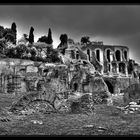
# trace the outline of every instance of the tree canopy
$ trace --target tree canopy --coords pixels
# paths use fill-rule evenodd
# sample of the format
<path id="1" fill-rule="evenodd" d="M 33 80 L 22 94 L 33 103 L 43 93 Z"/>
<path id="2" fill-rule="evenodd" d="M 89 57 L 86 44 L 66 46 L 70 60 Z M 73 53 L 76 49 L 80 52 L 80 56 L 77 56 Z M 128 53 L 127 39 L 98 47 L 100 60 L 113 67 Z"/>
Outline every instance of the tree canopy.
<path id="1" fill-rule="evenodd" d="M 43 42 L 47 44 L 52 44 L 53 42 L 52 37 L 52 33 L 50 27 L 48 31 L 48 36 L 45 35 L 40 37 L 37 42 Z"/>
<path id="2" fill-rule="evenodd" d="M 61 44 L 65 44 L 66 43 L 67 45 L 68 38 L 67 34 L 61 34 L 60 37 Z"/>
<path id="3" fill-rule="evenodd" d="M 29 37 L 29 42 L 32 44 L 34 41 L 34 36 L 33 31 L 34 33 L 34 28 L 32 27 L 30 28 Z"/>
<path id="4" fill-rule="evenodd" d="M 52 37 L 52 33 L 50 28 L 49 27 L 48 34 L 47 43 L 50 44 L 54 43 L 53 42 Z"/>
<path id="5" fill-rule="evenodd" d="M 44 35 L 45 36 L 41 36 L 38 40 L 37 42 L 42 42 L 47 43 L 48 41 L 48 37 Z"/>
<path id="6" fill-rule="evenodd" d="M 86 43 L 86 44 L 90 42 L 90 37 L 89 36 L 85 36 L 81 38 L 81 42 L 82 44 Z"/>

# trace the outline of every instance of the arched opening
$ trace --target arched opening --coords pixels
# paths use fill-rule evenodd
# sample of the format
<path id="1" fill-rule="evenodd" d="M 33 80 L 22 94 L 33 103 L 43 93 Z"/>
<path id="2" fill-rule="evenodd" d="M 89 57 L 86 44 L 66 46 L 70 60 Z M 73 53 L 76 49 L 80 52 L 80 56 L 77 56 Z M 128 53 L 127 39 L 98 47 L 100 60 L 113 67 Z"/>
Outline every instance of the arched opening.
<path id="1" fill-rule="evenodd" d="M 127 62 L 127 51 L 125 49 L 124 53 L 124 57 Z"/>
<path id="2" fill-rule="evenodd" d="M 118 50 L 115 52 L 116 58 L 117 61 L 121 61 L 121 54 L 120 50 Z"/>
<path id="3" fill-rule="evenodd" d="M 77 91 L 78 89 L 78 84 L 76 83 L 74 83 L 73 87 L 74 91 Z"/>
<path id="4" fill-rule="evenodd" d="M 105 82 L 108 88 L 109 92 L 113 94 L 114 92 L 114 88 L 112 84 L 110 84 L 112 83 L 107 80 L 105 80 Z"/>
<path id="5" fill-rule="evenodd" d="M 87 49 L 87 54 L 90 62 L 90 51 L 91 50 Z"/>
<path id="6" fill-rule="evenodd" d="M 100 62 L 100 50 L 96 50 L 96 57 L 99 62 Z"/>
<path id="7" fill-rule="evenodd" d="M 108 48 L 107 53 L 107 59 L 110 63 L 110 50 Z"/>
<path id="8" fill-rule="evenodd" d="M 76 59 L 79 59 L 79 52 L 77 50 L 76 55 Z"/>

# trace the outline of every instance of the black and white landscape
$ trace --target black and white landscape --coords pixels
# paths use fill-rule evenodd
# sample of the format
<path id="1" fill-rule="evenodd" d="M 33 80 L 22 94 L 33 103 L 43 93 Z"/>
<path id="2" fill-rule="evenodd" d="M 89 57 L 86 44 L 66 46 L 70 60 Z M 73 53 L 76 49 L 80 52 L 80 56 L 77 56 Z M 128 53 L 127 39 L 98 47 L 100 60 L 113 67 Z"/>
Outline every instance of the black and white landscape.
<path id="1" fill-rule="evenodd" d="M 37 136 L 54 136 L 58 135 L 63 136 L 70 136 L 74 135 L 79 136 L 99 136 L 103 135 L 107 136 L 134 135 L 140 135 L 140 58 L 139 40 L 140 36 L 140 5 L 0 5 L 0 135 L 24 136 L 28 135 Z"/>

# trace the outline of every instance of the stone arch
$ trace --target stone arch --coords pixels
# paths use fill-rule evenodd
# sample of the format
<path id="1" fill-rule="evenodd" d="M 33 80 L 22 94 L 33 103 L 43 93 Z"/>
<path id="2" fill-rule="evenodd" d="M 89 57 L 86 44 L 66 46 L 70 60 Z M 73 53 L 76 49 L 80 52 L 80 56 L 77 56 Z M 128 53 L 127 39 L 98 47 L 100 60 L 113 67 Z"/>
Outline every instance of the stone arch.
<path id="1" fill-rule="evenodd" d="M 112 50 L 109 48 L 108 47 L 105 51 L 105 55 L 108 62 L 110 62 L 112 60 L 111 55 Z"/>
<path id="2" fill-rule="evenodd" d="M 114 87 L 110 81 L 106 80 L 104 80 L 108 88 L 109 92 L 113 94 L 114 92 Z"/>
<path id="3" fill-rule="evenodd" d="M 45 104 L 45 102 L 53 109 L 51 110 L 56 110 L 55 106 L 54 105 L 55 100 L 60 98 L 55 94 L 57 93 L 51 94 L 52 93 L 48 94 L 47 92 L 37 93 L 39 92 L 31 92 L 33 93 L 23 95 L 18 101 L 13 103 L 9 110 L 9 111 L 13 112 L 16 111 L 20 111 L 24 109 L 30 104 L 33 102 L 39 101 L 40 102 L 44 102 Z"/>
<path id="4" fill-rule="evenodd" d="M 117 61 L 121 61 L 121 51 L 120 50 L 116 50 L 115 52 L 115 56 Z"/>
<path id="5" fill-rule="evenodd" d="M 96 59 L 101 63 L 103 63 L 103 51 L 99 48 L 97 48 L 94 50 Z"/>

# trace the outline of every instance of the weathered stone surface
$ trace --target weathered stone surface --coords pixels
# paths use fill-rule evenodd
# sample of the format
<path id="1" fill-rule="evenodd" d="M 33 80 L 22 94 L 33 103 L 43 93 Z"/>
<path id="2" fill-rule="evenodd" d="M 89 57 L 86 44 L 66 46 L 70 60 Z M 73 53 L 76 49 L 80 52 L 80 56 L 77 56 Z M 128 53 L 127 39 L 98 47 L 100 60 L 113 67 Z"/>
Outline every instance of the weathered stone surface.
<path id="1" fill-rule="evenodd" d="M 110 91 L 109 93 L 108 88 L 106 84 L 101 76 L 96 76 L 92 78 L 90 83 L 92 90 L 92 94 L 93 102 L 96 104 L 103 103 L 107 103 L 107 98 L 111 96 Z"/>
<path id="2" fill-rule="evenodd" d="M 140 100 L 140 84 L 134 84 L 132 85 L 131 85 L 127 88 L 124 90 L 124 99 L 123 97 L 125 104 L 127 104 L 132 101 L 136 101 Z"/>
<path id="3" fill-rule="evenodd" d="M 107 92 L 105 91 L 101 91 L 103 92 L 95 92 L 92 94 L 93 102 L 96 104 L 107 104 L 107 100 L 109 97 Z"/>
<path id="4" fill-rule="evenodd" d="M 57 93 L 54 98 L 52 102 L 49 101 L 42 97 L 38 94 L 31 95 L 31 94 L 27 96 L 28 95 L 23 96 L 20 100 L 12 105 L 10 109 L 10 112 L 21 114 L 30 114 L 36 112 L 40 112 L 44 113 L 51 112 L 68 113 L 93 113 L 94 108 L 93 104 L 92 95 L 91 93 L 81 94 L 83 93 L 73 95 L 69 95 L 66 93 Z"/>
<path id="5" fill-rule="evenodd" d="M 117 106 L 124 106 L 125 105 L 124 101 L 123 97 L 124 99 L 124 94 L 122 93 L 118 93 L 120 94 L 112 94 L 112 97 L 111 95 L 110 100 L 112 100 L 112 105 Z"/>
<path id="6" fill-rule="evenodd" d="M 92 89 L 93 92 L 104 92 L 108 91 L 108 88 L 103 79 L 101 76 L 94 76 L 96 77 L 92 77 L 91 81 Z"/>
<path id="7" fill-rule="evenodd" d="M 77 113 L 93 113 L 94 108 L 93 104 L 92 95 L 91 93 L 82 94 L 82 93 L 79 95 L 71 95 L 68 99 L 64 100 L 62 101 L 64 101 L 60 106 L 59 111 L 62 112 Z"/>

